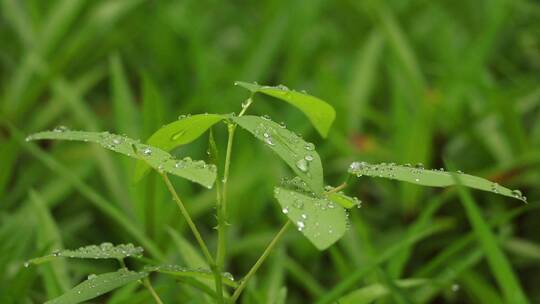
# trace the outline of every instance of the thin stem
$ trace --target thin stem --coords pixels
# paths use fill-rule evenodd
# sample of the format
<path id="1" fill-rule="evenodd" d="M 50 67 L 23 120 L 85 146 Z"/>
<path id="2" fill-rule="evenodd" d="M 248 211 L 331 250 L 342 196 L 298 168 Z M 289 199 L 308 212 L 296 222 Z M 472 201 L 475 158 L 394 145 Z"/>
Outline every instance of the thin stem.
<path id="1" fill-rule="evenodd" d="M 238 299 L 240 295 L 245 288 L 247 284 L 250 279 L 256 272 L 263 263 L 278 242 L 282 237 L 287 230 L 290 225 L 290 221 L 287 221 L 281 229 L 272 240 L 266 248 L 263 253 L 242 280 L 240 285 L 234 292 L 231 298 L 232 303 L 235 303 Z"/>
<path id="2" fill-rule="evenodd" d="M 150 280 L 148 278 L 144 278 L 142 282 L 143 282 L 143 284 L 149 291 L 157 304 L 163 304 L 163 303 L 159 296 L 156 292 L 151 284 Z"/>
<path id="3" fill-rule="evenodd" d="M 180 199 L 168 177 L 166 173 L 160 172 L 166 185 L 174 200 L 177 204 L 181 212 L 197 241 L 214 275 L 216 290 L 218 297 L 219 303 L 223 303 L 223 298 L 218 296 L 222 293 L 222 279 L 220 274 L 219 267 L 216 267 L 216 264 L 207 247 L 206 244 L 202 238 L 200 233 L 188 212 L 183 203 Z"/>
<path id="4" fill-rule="evenodd" d="M 338 192 L 347 187 L 347 182 L 345 182 L 341 184 L 334 188 L 330 190 L 325 192 L 325 194 L 330 194 Z"/>

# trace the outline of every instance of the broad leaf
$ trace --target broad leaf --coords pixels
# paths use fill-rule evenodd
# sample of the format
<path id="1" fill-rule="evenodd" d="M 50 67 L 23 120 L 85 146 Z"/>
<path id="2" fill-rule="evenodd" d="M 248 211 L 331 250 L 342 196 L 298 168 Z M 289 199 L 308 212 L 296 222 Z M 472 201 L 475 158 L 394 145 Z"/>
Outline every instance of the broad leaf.
<path id="1" fill-rule="evenodd" d="M 203 268 L 190 268 L 177 265 L 160 265 L 158 266 L 147 266 L 143 269 L 147 272 L 157 272 L 174 276 L 181 277 L 187 277 L 201 279 L 206 279 L 213 280 L 214 278 L 213 272 L 211 270 Z M 235 282 L 233 276 L 227 272 L 222 274 L 223 278 L 223 283 L 228 285 L 232 287 L 236 287 L 237 283 Z"/>
<path id="2" fill-rule="evenodd" d="M 272 86 L 266 86 L 238 81 L 234 83 L 253 92 L 259 92 L 280 99 L 289 103 L 301 110 L 308 118 L 319 133 L 324 137 L 326 137 L 335 118 L 335 111 L 333 107 L 324 101 L 316 97 L 310 95 L 304 92 L 300 92 L 292 90 L 282 85 L 274 87 Z"/>
<path id="3" fill-rule="evenodd" d="M 348 169 L 349 173 L 359 177 L 364 176 L 378 177 L 398 180 L 425 186 L 438 187 L 444 187 L 456 185 L 455 179 L 452 177 L 452 173 L 442 170 L 433 170 L 425 169 L 420 166 L 413 167 L 408 165 L 400 165 L 381 163 L 383 164 L 371 164 L 364 162 L 353 162 Z M 515 198 L 526 202 L 526 197 L 522 195 L 519 190 L 512 190 L 490 181 L 479 177 L 458 172 L 462 185 L 470 188 L 487 191 L 506 196 Z"/>
<path id="4" fill-rule="evenodd" d="M 347 215 L 345 209 L 340 205 L 324 197 L 315 197 L 310 194 L 298 189 L 298 191 L 280 187 L 276 187 L 274 193 L 275 197 L 281 206 L 282 211 L 313 244 L 320 250 L 324 250 L 341 238 L 347 229 L 348 221 Z"/>
<path id="5" fill-rule="evenodd" d="M 323 192 L 323 170 L 320 158 L 313 144 L 305 141 L 297 135 L 284 127 L 268 119 L 255 116 L 244 116 L 232 118 L 237 124 L 251 133 L 279 155 L 307 185 L 314 193 L 319 194 Z"/>
<path id="6" fill-rule="evenodd" d="M 165 151 L 170 151 L 178 146 L 187 144 L 193 141 L 199 137 L 212 126 L 226 117 L 226 115 L 212 114 L 197 114 L 199 115 L 184 116 L 173 122 L 162 127 L 152 134 L 146 143 L 151 146 L 156 147 Z M 134 179 L 138 180 L 143 177 L 149 168 L 145 162 L 139 161 L 136 168 Z"/>
<path id="7" fill-rule="evenodd" d="M 100 132 L 71 131 L 64 128 L 58 128 L 54 130 L 36 133 L 27 137 L 27 141 L 30 140 L 55 139 L 60 140 L 71 140 L 97 143 L 110 150 L 138 159 L 142 159 L 151 166 L 159 171 L 165 172 L 182 177 L 207 187 L 211 189 L 216 177 L 216 167 L 213 165 L 209 165 L 201 161 L 194 161 L 189 158 L 178 160 L 174 159 L 169 153 L 157 148 L 147 145 L 141 144 L 137 141 L 125 136 L 116 135 L 106 132 Z"/>
<path id="8" fill-rule="evenodd" d="M 371 303 L 376 300 L 381 298 L 389 294 L 390 292 L 386 286 L 382 284 L 372 284 L 353 291 L 345 296 L 339 299 L 339 304 L 354 304 Z M 395 284 L 401 288 L 410 288 L 420 286 L 426 284 L 428 281 L 424 279 L 407 279 L 405 280 L 396 281 Z"/>
<path id="9" fill-rule="evenodd" d="M 61 296 L 45 303 L 46 304 L 71 304 L 80 303 L 95 298 L 122 286 L 135 281 L 139 280 L 148 276 L 148 273 L 144 272 L 137 272 L 121 269 L 120 271 L 96 275 L 92 275 L 85 281 L 76 286 Z"/>
<path id="10" fill-rule="evenodd" d="M 29 263 L 36 264 L 40 264 L 56 258 L 69 258 L 92 259 L 123 259 L 129 257 L 141 257 L 143 252 L 143 248 L 129 244 L 121 244 L 116 246 L 111 243 L 103 243 L 99 245 L 92 245 L 72 250 L 58 250 L 49 255 L 30 260 Z"/>

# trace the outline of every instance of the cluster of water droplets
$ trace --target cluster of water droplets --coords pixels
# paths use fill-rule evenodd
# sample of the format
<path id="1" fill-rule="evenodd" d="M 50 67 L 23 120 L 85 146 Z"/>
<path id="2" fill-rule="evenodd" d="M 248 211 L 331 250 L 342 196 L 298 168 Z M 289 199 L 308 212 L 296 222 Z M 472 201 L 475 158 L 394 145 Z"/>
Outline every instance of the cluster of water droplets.
<path id="1" fill-rule="evenodd" d="M 144 251 L 142 247 L 136 246 L 130 243 L 128 244 L 120 244 L 116 246 L 108 242 L 106 242 L 99 245 L 91 245 L 79 248 L 75 250 L 61 250 L 55 251 L 50 255 L 57 257 L 80 258 L 107 259 L 122 259 L 128 257 L 141 257 L 143 252 Z"/>
<path id="2" fill-rule="evenodd" d="M 177 273 L 198 273 L 207 275 L 211 275 L 214 273 L 209 269 L 200 267 L 196 268 L 190 268 L 178 265 L 172 264 L 164 264 L 166 265 L 148 266 L 144 266 L 144 271 L 149 272 Z M 234 277 L 231 273 L 227 272 L 223 272 L 222 275 L 225 278 L 234 281 Z"/>

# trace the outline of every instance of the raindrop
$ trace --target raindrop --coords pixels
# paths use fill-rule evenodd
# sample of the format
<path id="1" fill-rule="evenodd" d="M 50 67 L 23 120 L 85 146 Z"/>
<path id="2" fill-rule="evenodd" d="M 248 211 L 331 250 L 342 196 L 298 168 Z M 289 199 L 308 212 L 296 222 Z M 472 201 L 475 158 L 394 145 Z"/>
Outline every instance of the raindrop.
<path id="1" fill-rule="evenodd" d="M 149 156 L 152 154 L 152 150 L 148 147 L 147 147 L 143 149 L 143 154 Z"/>
<path id="2" fill-rule="evenodd" d="M 293 204 L 293 208 L 294 207 L 297 209 L 303 209 L 304 205 L 302 201 L 298 199 L 296 199 Z"/>
<path id="3" fill-rule="evenodd" d="M 31 265 L 30 264 L 29 262 L 25 262 L 24 265 L 25 268 L 27 268 Z"/>
<path id="4" fill-rule="evenodd" d="M 306 220 L 307 219 L 307 215 L 305 214 L 301 214 L 302 219 Z"/>
<path id="5" fill-rule="evenodd" d="M 298 231 L 303 231 L 305 227 L 305 223 L 302 221 L 298 221 L 296 222 L 298 229 Z"/>
<path id="6" fill-rule="evenodd" d="M 69 129 L 65 126 L 61 125 L 56 127 L 52 130 L 55 132 L 61 133 L 66 131 Z"/>
<path id="7" fill-rule="evenodd" d="M 178 140 L 181 137 L 186 133 L 186 130 L 182 130 L 176 133 L 171 136 L 171 140 L 176 141 L 174 140 Z"/>
<path id="8" fill-rule="evenodd" d="M 419 182 L 421 180 L 419 178 L 415 178 L 415 182 Z"/>
<path id="9" fill-rule="evenodd" d="M 282 213 L 287 214 L 289 213 L 289 208 L 288 207 L 284 207 L 282 210 Z"/>
<path id="10" fill-rule="evenodd" d="M 307 154 L 304 159 L 309 162 L 310 162 L 314 160 L 314 157 L 312 155 L 308 154 Z"/>
<path id="11" fill-rule="evenodd" d="M 453 284 L 451 288 L 452 291 L 455 292 L 459 291 L 460 287 L 458 284 Z"/>
<path id="12" fill-rule="evenodd" d="M 280 127 L 285 129 L 286 127 L 285 121 L 284 123 L 283 121 L 279 123 L 279 125 Z"/>
<path id="13" fill-rule="evenodd" d="M 513 196 L 518 199 L 522 199 L 523 196 L 521 191 L 519 190 L 513 190 L 512 193 Z"/>
<path id="14" fill-rule="evenodd" d="M 316 148 L 315 147 L 312 143 L 306 143 L 304 148 L 306 149 L 304 150 L 312 151 Z"/>
<path id="15" fill-rule="evenodd" d="M 308 170 L 308 163 L 305 158 L 301 159 L 296 162 L 296 166 L 299 170 L 303 172 L 307 172 Z"/>
<path id="16" fill-rule="evenodd" d="M 88 275 L 87 279 L 90 280 L 97 278 L 97 275 L 95 274 L 91 274 L 89 275 Z"/>

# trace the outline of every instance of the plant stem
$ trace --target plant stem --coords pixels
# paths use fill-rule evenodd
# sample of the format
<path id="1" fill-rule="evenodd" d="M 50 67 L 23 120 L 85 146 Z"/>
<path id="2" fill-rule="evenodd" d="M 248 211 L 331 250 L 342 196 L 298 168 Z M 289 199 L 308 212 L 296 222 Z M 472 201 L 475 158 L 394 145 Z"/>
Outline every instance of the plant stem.
<path id="1" fill-rule="evenodd" d="M 234 292 L 231 298 L 231 302 L 234 303 L 237 301 L 240 295 L 245 288 L 249 280 L 256 272 L 263 263 L 278 242 L 282 237 L 287 230 L 290 225 L 290 221 L 287 221 L 281 229 L 275 236 L 270 243 L 266 248 L 263 253 L 242 280 L 240 285 Z"/>
<path id="2" fill-rule="evenodd" d="M 214 275 L 216 290 L 218 297 L 219 303 L 223 303 L 223 297 L 219 297 L 220 293 L 222 296 L 222 280 L 219 268 L 216 264 L 207 247 L 206 244 L 202 238 L 200 233 L 188 212 L 183 203 L 180 199 L 168 177 L 166 173 L 160 172 L 160 173 L 164 180 L 166 185 L 174 200 L 177 204 L 181 212 L 197 241 Z"/>
<path id="3" fill-rule="evenodd" d="M 325 192 L 325 194 L 330 194 L 338 192 L 345 188 L 348 185 L 347 182 L 345 182 L 341 184 L 334 188 L 330 190 Z"/>
<path id="4" fill-rule="evenodd" d="M 163 303 L 159 296 L 156 292 L 152 286 L 150 281 L 148 278 L 144 278 L 142 282 L 143 282 L 143 284 L 149 291 L 157 304 L 163 304 Z"/>

